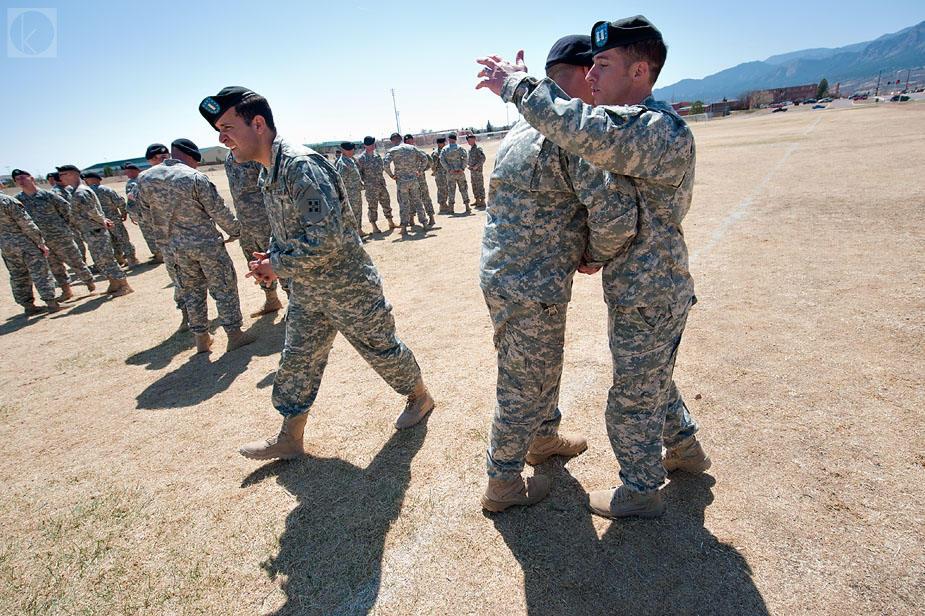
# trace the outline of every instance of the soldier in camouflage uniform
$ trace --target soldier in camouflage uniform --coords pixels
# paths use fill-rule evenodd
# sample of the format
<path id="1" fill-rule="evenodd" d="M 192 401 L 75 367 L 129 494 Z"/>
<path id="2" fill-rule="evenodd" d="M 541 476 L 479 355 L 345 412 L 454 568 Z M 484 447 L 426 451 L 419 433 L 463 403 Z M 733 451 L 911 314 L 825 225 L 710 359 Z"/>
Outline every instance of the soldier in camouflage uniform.
<path id="1" fill-rule="evenodd" d="M 476 143 L 476 139 L 474 135 L 468 135 L 466 139 L 470 147 L 467 166 L 469 170 L 473 194 L 475 200 L 474 205 L 477 209 L 484 209 L 486 205 L 485 197 L 486 199 L 483 171 L 483 166 L 486 161 L 486 157 L 482 149 Z"/>
<path id="2" fill-rule="evenodd" d="M 70 204 L 56 193 L 36 188 L 32 174 L 15 168 L 12 173 L 13 180 L 23 189 L 16 196 L 39 228 L 49 250 L 47 257 L 52 273 L 57 284 L 62 290 L 62 294 L 58 297 L 58 301 L 65 301 L 73 297 L 65 265 L 72 267 L 91 292 L 95 290 L 92 274 L 81 256 L 69 224 L 70 218 Z"/>
<path id="3" fill-rule="evenodd" d="M 195 169 L 202 157 L 196 145 L 186 139 L 177 139 L 171 145 L 171 158 L 140 174 L 136 197 L 139 206 L 150 218 L 157 234 L 158 243 L 169 257 L 167 264 L 174 269 L 174 276 L 180 283 L 189 322 L 189 329 L 194 333 L 197 353 L 209 352 L 213 341 L 209 333 L 207 298 L 209 291 L 215 301 L 221 323 L 228 336 L 226 353 L 256 340 L 254 332 L 243 332 L 236 274 L 221 234 L 216 228 L 216 222 L 229 236 L 229 241 L 235 241 L 241 234 L 241 225 L 228 208 L 207 176 Z"/>
<path id="4" fill-rule="evenodd" d="M 521 474 L 525 461 L 537 465 L 553 455 L 575 455 L 587 449 L 585 437 L 559 433 L 561 414 L 557 407 L 567 312 L 573 277 L 583 255 L 593 263 L 610 261 L 635 230 L 634 204 L 627 202 L 630 212 L 611 207 L 627 187 L 573 155 L 569 155 L 522 120 L 512 128 L 501 144 L 491 179 L 493 202 L 488 208 L 480 266 L 480 281 L 493 323 L 498 354 L 497 404 L 492 424 L 487 459 L 488 485 L 481 502 L 484 508 L 498 512 L 512 505 L 530 505 L 542 499 L 550 488 L 547 478 L 537 474 L 525 481 Z M 559 75 L 568 95 L 590 101 L 590 88 L 583 78 L 592 63 L 590 37 L 574 35 L 558 40 L 550 50 L 546 71 Z M 566 80 L 565 75 L 580 75 L 580 80 Z"/>
<path id="5" fill-rule="evenodd" d="M 155 233 L 149 222 L 144 219 L 140 210 L 135 203 L 135 193 L 137 185 L 137 179 L 141 171 L 134 163 L 126 163 L 121 166 L 128 178 L 126 182 L 125 189 L 126 210 L 133 223 L 137 225 L 139 228 L 152 256 L 151 263 L 163 263 L 163 256 L 156 243 Z"/>
<path id="6" fill-rule="evenodd" d="M 465 174 L 465 169 L 467 162 L 467 152 L 456 144 L 457 136 L 451 132 L 448 136 L 450 144 L 440 152 L 440 162 L 447 174 L 449 195 L 448 204 L 450 213 L 454 213 L 456 187 L 458 187 L 465 206 L 465 213 L 471 213 L 470 202 Z"/>
<path id="7" fill-rule="evenodd" d="M 366 194 L 368 209 L 368 218 L 372 226 L 372 233 L 379 233 L 380 231 L 377 225 L 378 215 L 378 208 L 380 203 L 389 225 L 389 230 L 397 227 L 393 220 L 389 196 L 383 175 L 384 165 L 382 157 L 375 152 L 375 138 L 368 136 L 364 138 L 364 151 L 356 160 L 357 166 L 360 172 Z"/>
<path id="8" fill-rule="evenodd" d="M 126 201 L 115 190 L 101 184 L 102 179 L 100 175 L 94 172 L 88 172 L 81 175 L 89 187 L 96 193 L 105 216 L 114 222 L 114 227 L 110 231 L 117 260 L 129 266 L 134 266 L 138 265 L 134 246 L 131 242 L 123 221 L 127 219 Z"/>
<path id="9" fill-rule="evenodd" d="M 265 252 L 270 243 L 271 231 L 262 195 L 257 183 L 261 165 L 253 162 L 243 163 L 236 163 L 230 150 L 225 159 L 224 165 L 238 221 L 242 226 L 240 245 L 247 263 L 252 261 L 254 253 Z M 260 285 L 265 294 L 265 303 L 260 309 L 249 316 L 253 318 L 279 311 L 283 307 L 277 293 L 277 280 Z M 289 288 L 283 281 L 285 290 Z"/>
<path id="10" fill-rule="evenodd" d="M 413 146 L 402 143 L 402 137 L 397 133 L 393 133 L 390 138 L 394 146 L 388 150 L 384 158 L 385 168 L 386 173 L 396 182 L 397 195 L 399 204 L 400 231 L 402 235 L 407 234 L 407 227 L 412 223 L 416 212 L 422 225 L 426 228 L 428 221 L 423 206 L 418 180 L 426 155 Z"/>
<path id="11" fill-rule="evenodd" d="M 362 191 L 363 183 L 358 166 L 354 159 L 355 149 L 355 144 L 351 142 L 342 142 L 341 147 L 341 154 L 335 162 L 334 166 L 344 183 L 352 210 L 354 214 L 360 236 L 364 237 L 368 234 L 362 230 Z"/>
<path id="12" fill-rule="evenodd" d="M 431 154 L 431 161 L 432 173 L 434 177 L 437 188 L 437 198 L 439 209 L 439 214 L 448 214 L 452 213 L 452 209 L 447 205 L 448 189 L 447 173 L 441 163 L 440 158 L 442 151 L 445 147 L 446 141 L 446 137 L 440 137 L 436 139 L 437 149 Z"/>
<path id="13" fill-rule="evenodd" d="M 403 139 L 405 144 L 415 147 L 421 154 L 421 167 L 419 170 L 418 180 L 422 198 L 424 209 L 429 218 L 429 225 L 432 226 L 436 224 L 433 202 L 430 195 L 426 177 L 426 171 L 430 169 L 432 162 L 430 156 L 420 148 L 415 145 L 415 140 L 414 136 L 410 134 L 406 134 Z"/>
<path id="14" fill-rule="evenodd" d="M 46 175 L 46 179 L 50 182 L 51 191 L 64 199 L 68 202 L 68 208 L 70 208 L 70 193 L 61 181 L 60 176 L 58 172 L 53 172 Z M 83 260 L 87 263 L 86 245 L 81 232 L 76 223 L 75 219 L 71 216 L 69 224 L 74 241 L 77 246 Z"/>
<path id="15" fill-rule="evenodd" d="M 219 133 L 220 142 L 234 151 L 237 161 L 256 160 L 264 166 L 260 179 L 274 240 L 266 254 L 252 261 L 249 276 L 261 281 L 281 275 L 289 277 L 292 291 L 286 323 L 285 343 L 273 388 L 273 403 L 285 420 L 278 436 L 242 445 L 239 453 L 253 459 L 294 458 L 304 454 L 303 437 L 307 414 L 317 394 L 327 358 L 338 330 L 397 393 L 408 396 L 406 407 L 395 423 L 398 429 L 409 428 L 423 419 L 435 405 L 423 382 L 414 355 L 397 337 L 391 309 L 384 296 L 379 273 L 363 247 L 352 218 L 344 184 L 333 167 L 319 154 L 307 148 L 292 145 L 277 136 L 271 110 L 263 97 L 241 87 L 230 87 L 202 101 L 199 111 Z"/>
<path id="16" fill-rule="evenodd" d="M 42 307 L 35 306 L 32 289 L 34 283 L 41 299 L 45 302 L 50 313 L 61 308 L 55 298 L 55 285 L 46 258 L 48 251 L 38 228 L 18 200 L 0 192 L 0 252 L 10 275 L 11 290 L 15 301 L 23 307 L 26 314 L 35 314 L 43 311 Z"/>
<path id="17" fill-rule="evenodd" d="M 668 104 L 654 99 L 650 93 L 667 53 L 660 33 L 645 17 L 637 16 L 613 22 L 597 22 L 591 32 L 595 64 L 588 74 L 596 107 L 568 98 L 554 82 L 527 77 L 521 55 L 514 65 L 496 56 L 477 60 L 486 67 L 479 76 L 489 78 L 477 87 L 488 87 L 506 102 L 514 102 L 527 122 L 566 150 L 611 173 L 628 186 L 624 199 L 635 203 L 638 218 L 636 234 L 622 254 L 604 265 L 603 280 L 613 364 L 613 384 L 609 393 L 605 418 L 611 445 L 620 464 L 620 487 L 590 493 L 589 506 L 593 512 L 606 517 L 657 516 L 664 511 L 659 490 L 669 470 L 703 472 L 712 464 L 695 437 L 697 425 L 691 417 L 672 378 L 676 355 L 689 309 L 696 302 L 681 223 L 690 206 L 694 180 L 695 150 L 693 135 L 684 121 Z M 582 271 L 595 272 L 595 264 L 587 264 Z"/>
<path id="18" fill-rule="evenodd" d="M 57 168 L 63 183 L 71 188 L 70 201 L 72 221 L 76 222 L 82 233 L 94 262 L 102 274 L 108 277 L 110 284 L 105 293 L 120 296 L 133 292 L 127 281 L 125 274 L 116 261 L 108 231 L 113 228 L 114 223 L 104 216 L 99 200 L 91 189 L 80 183 L 80 171 L 75 165 L 65 165 Z"/>

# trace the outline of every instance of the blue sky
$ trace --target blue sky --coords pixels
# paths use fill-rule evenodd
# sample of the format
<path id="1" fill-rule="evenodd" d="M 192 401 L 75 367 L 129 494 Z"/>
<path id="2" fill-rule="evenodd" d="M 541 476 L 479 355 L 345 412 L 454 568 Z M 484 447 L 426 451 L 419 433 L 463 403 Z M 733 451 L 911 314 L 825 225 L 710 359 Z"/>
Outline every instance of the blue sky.
<path id="1" fill-rule="evenodd" d="M 216 134 L 197 113 L 198 101 L 227 85 L 244 85 L 268 97 L 281 135 L 295 142 L 359 139 L 368 134 L 384 136 L 396 129 L 390 89 L 394 88 L 403 132 L 504 123 L 517 115 L 486 90 L 475 91 L 478 56 L 494 52 L 511 57 L 523 47 L 530 72 L 540 75 L 550 45 L 563 34 L 588 33 L 595 21 L 643 13 L 661 29 L 669 46 L 668 60 L 657 85 L 664 86 L 685 78 L 699 78 L 740 63 L 810 47 L 835 47 L 872 39 L 925 20 L 925 4 L 921 0 L 877 2 L 841 1 L 726 3 L 714 10 L 696 2 L 622 3 L 528 2 L 289 2 L 71 2 L 59 5 L 11 0 L 0 11 L 4 36 L 0 73 L 5 91 L 0 98 L 0 113 L 5 120 L 0 139 L 0 174 L 18 166 L 39 174 L 65 162 L 85 167 L 97 162 L 141 155 L 148 144 L 187 136 L 203 148 L 217 144 Z M 58 47 L 53 57 L 10 57 L 10 41 L 17 37 L 12 7 L 55 8 Z"/>

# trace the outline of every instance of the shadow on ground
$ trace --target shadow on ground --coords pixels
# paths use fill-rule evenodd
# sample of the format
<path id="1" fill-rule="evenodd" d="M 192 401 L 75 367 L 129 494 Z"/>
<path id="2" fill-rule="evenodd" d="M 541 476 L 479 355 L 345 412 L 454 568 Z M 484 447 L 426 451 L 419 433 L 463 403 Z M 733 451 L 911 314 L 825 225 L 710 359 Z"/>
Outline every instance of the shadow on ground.
<path id="1" fill-rule="evenodd" d="M 285 319 L 274 324 L 275 315 L 265 315 L 251 325 L 259 338 L 253 343 L 228 353 L 224 352 L 225 339 L 221 336 L 216 339 L 210 354 L 193 354 L 194 338 L 190 332 L 177 333 L 154 347 L 131 356 L 125 362 L 130 365 L 147 365 L 148 369 L 159 369 L 168 366 L 173 357 L 185 351 L 190 354 L 186 362 L 172 372 L 166 374 L 150 385 L 137 396 L 137 409 L 158 409 L 194 406 L 227 389 L 236 378 L 245 371 L 252 358 L 256 356 L 268 356 L 281 352 L 285 330 Z M 217 329 L 213 321 L 212 330 Z"/>
<path id="2" fill-rule="evenodd" d="M 375 603 L 381 583 L 381 564 L 386 536 L 391 525 L 398 518 L 410 479 L 410 463 L 423 444 L 426 434 L 426 420 L 414 428 L 394 433 L 367 468 L 360 468 L 340 459 L 306 456 L 291 462 L 278 461 L 265 465 L 247 477 L 241 485 L 245 488 L 272 477 L 288 492 L 298 499 L 298 505 L 287 517 L 285 530 L 280 539 L 280 552 L 260 565 L 274 579 L 281 574 L 287 577 L 281 588 L 287 596 L 286 603 L 273 614 L 278 616 L 302 614 L 367 614 Z"/>
<path id="3" fill-rule="evenodd" d="M 667 512 L 657 520 L 626 519 L 613 521 L 601 539 L 597 538 L 583 488 L 558 461 L 544 464 L 541 471 L 552 479 L 552 493 L 540 504 L 531 508 L 515 508 L 499 514 L 488 514 L 522 567 L 525 578 L 525 594 L 529 615 L 646 614 L 731 614 L 768 615 L 767 607 L 752 579 L 750 566 L 734 547 L 721 542 L 704 528 L 704 511 L 713 501 L 712 476 L 675 473 L 663 493 Z"/>

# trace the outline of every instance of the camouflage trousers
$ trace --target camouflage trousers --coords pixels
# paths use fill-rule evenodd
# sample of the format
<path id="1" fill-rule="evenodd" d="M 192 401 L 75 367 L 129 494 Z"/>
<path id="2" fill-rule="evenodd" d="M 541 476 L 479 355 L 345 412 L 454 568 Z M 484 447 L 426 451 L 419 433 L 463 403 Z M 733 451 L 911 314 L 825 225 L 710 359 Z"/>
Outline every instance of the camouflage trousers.
<path id="1" fill-rule="evenodd" d="M 85 282 L 91 281 L 93 277 L 83 258 L 72 236 L 52 237 L 46 238 L 46 245 L 49 249 L 48 262 L 53 276 L 58 286 L 62 287 L 70 282 L 65 265 L 73 268 L 81 280 Z"/>
<path id="2" fill-rule="evenodd" d="M 137 222 L 147 246 L 153 257 L 160 249 L 157 244 L 156 237 L 156 233 L 153 227 L 144 217 L 140 217 Z"/>
<path id="3" fill-rule="evenodd" d="M 82 258 L 87 263 L 87 252 L 86 243 L 84 240 L 83 234 L 76 225 L 71 228 L 72 236 Z"/>
<path id="4" fill-rule="evenodd" d="M 242 225 L 242 232 L 239 240 L 240 246 L 247 262 L 254 260 L 253 254 L 256 252 L 263 253 L 267 250 L 271 233 L 268 222 L 265 228 L 261 225 Z M 270 283 L 261 282 L 260 287 L 265 290 L 275 290 L 278 285 L 276 278 Z M 288 289 L 288 281 L 284 279 L 278 279 L 284 289 Z"/>
<path id="5" fill-rule="evenodd" d="M 422 172 L 418 179 L 424 210 L 428 216 L 433 216 L 435 212 L 434 211 L 433 202 L 430 195 L 426 177 L 426 172 Z"/>
<path id="6" fill-rule="evenodd" d="M 34 246 L 25 247 L 5 246 L 2 251 L 2 258 L 10 274 L 10 283 L 13 296 L 16 303 L 22 306 L 34 305 L 34 296 L 32 291 L 33 283 L 43 301 L 52 301 L 55 297 L 55 284 L 46 259 L 38 248 Z"/>
<path id="7" fill-rule="evenodd" d="M 177 310 L 185 310 L 185 299 L 182 288 L 176 274 L 176 264 L 171 251 L 167 249 L 163 249 L 162 254 L 165 264 L 165 268 L 170 279 L 174 289 L 173 296 Z"/>
<path id="8" fill-rule="evenodd" d="M 497 294 L 485 292 L 484 296 L 492 320 L 498 367 L 495 408 L 486 459 L 487 473 L 490 478 L 508 482 L 518 477 L 523 469 L 527 452 L 535 436 L 551 436 L 557 433 L 561 417 L 558 404 L 560 382 L 563 365 L 563 350 L 566 322 L 567 304 L 546 304 L 524 300 L 507 298 Z"/>
<path id="9" fill-rule="evenodd" d="M 101 273 L 111 279 L 120 280 L 126 278 L 125 274 L 116 261 L 109 232 L 102 226 L 95 227 L 85 226 L 81 230 L 94 263 Z"/>
<path id="10" fill-rule="evenodd" d="M 329 353 L 338 330 L 374 370 L 399 394 L 409 395 L 420 378 L 420 370 L 413 354 L 397 336 L 390 306 L 384 296 L 378 272 L 363 249 L 349 244 L 335 262 L 310 276 L 293 277 L 290 282 L 291 294 L 287 312 L 285 341 L 273 387 L 272 400 L 274 407 L 285 417 L 293 417 L 308 411 L 316 398 Z"/>
<path id="11" fill-rule="evenodd" d="M 437 201 L 439 205 L 446 205 L 448 196 L 448 185 L 446 173 L 435 173 L 435 181 L 437 188 Z"/>
<path id="12" fill-rule="evenodd" d="M 115 255 L 127 259 L 133 259 L 136 257 L 134 245 L 131 243 L 127 229 L 121 220 L 117 219 L 111 219 L 114 224 L 114 228 L 110 230 L 112 240 L 113 248 Z"/>
<path id="13" fill-rule="evenodd" d="M 377 222 L 378 218 L 378 208 L 381 204 L 384 216 L 388 219 L 392 219 L 391 201 L 384 180 L 373 184 L 367 183 L 365 189 L 368 208 L 368 218 L 371 223 Z"/>
<path id="14" fill-rule="evenodd" d="M 427 218 L 424 209 L 420 190 L 417 178 L 406 179 L 400 178 L 396 181 L 397 196 L 399 207 L 399 226 L 406 226 L 413 223 L 413 218 L 416 213 L 422 225 L 426 224 Z"/>
<path id="15" fill-rule="evenodd" d="M 468 187 L 464 171 L 459 173 L 451 173 L 447 172 L 448 192 L 448 205 L 451 206 L 455 205 L 456 191 L 457 186 L 462 197 L 464 204 L 468 205 L 470 200 L 468 193 Z"/>
<path id="16" fill-rule="evenodd" d="M 609 391 L 605 419 L 609 440 L 620 466 L 619 478 L 631 490 L 644 493 L 656 491 L 664 482 L 666 473 L 661 463 L 662 446 L 673 447 L 697 432 L 698 426 L 691 416 L 672 377 L 676 356 L 690 307 L 690 303 L 680 308 L 608 306 L 610 347 L 613 361 L 613 384 Z"/>
<path id="17" fill-rule="evenodd" d="M 484 201 L 486 197 L 483 170 L 481 166 L 478 170 L 474 170 L 470 169 L 470 175 L 473 197 L 476 200 L 480 200 Z"/>
<path id="18" fill-rule="evenodd" d="M 220 323 L 226 330 L 239 329 L 243 323 L 243 317 L 241 311 L 235 270 L 224 244 L 217 245 L 192 248 L 177 248 L 171 250 L 175 276 L 181 287 L 188 318 L 190 331 L 196 334 L 207 333 L 209 325 L 207 299 L 209 292 L 215 301 Z"/>
<path id="19" fill-rule="evenodd" d="M 358 230 L 362 228 L 362 193 L 361 189 L 354 189 L 356 190 L 347 189 L 348 200 L 350 204 L 354 217 L 356 221 Z"/>

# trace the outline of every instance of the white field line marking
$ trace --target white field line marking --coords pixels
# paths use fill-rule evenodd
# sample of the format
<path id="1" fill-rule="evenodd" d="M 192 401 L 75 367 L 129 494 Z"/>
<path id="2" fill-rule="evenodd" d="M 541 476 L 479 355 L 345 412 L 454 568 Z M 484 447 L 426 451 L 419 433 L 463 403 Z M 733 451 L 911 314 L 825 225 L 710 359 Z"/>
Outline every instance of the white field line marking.
<path id="1" fill-rule="evenodd" d="M 774 167 L 758 185 L 751 194 L 747 197 L 735 208 L 709 237 L 703 245 L 690 255 L 690 260 L 694 261 L 707 252 L 720 242 L 729 228 L 745 214 L 753 202 L 800 144 L 795 142 L 784 154 Z M 803 132 L 804 136 L 809 134 L 818 124 L 822 117 L 820 114 L 812 125 Z"/>

